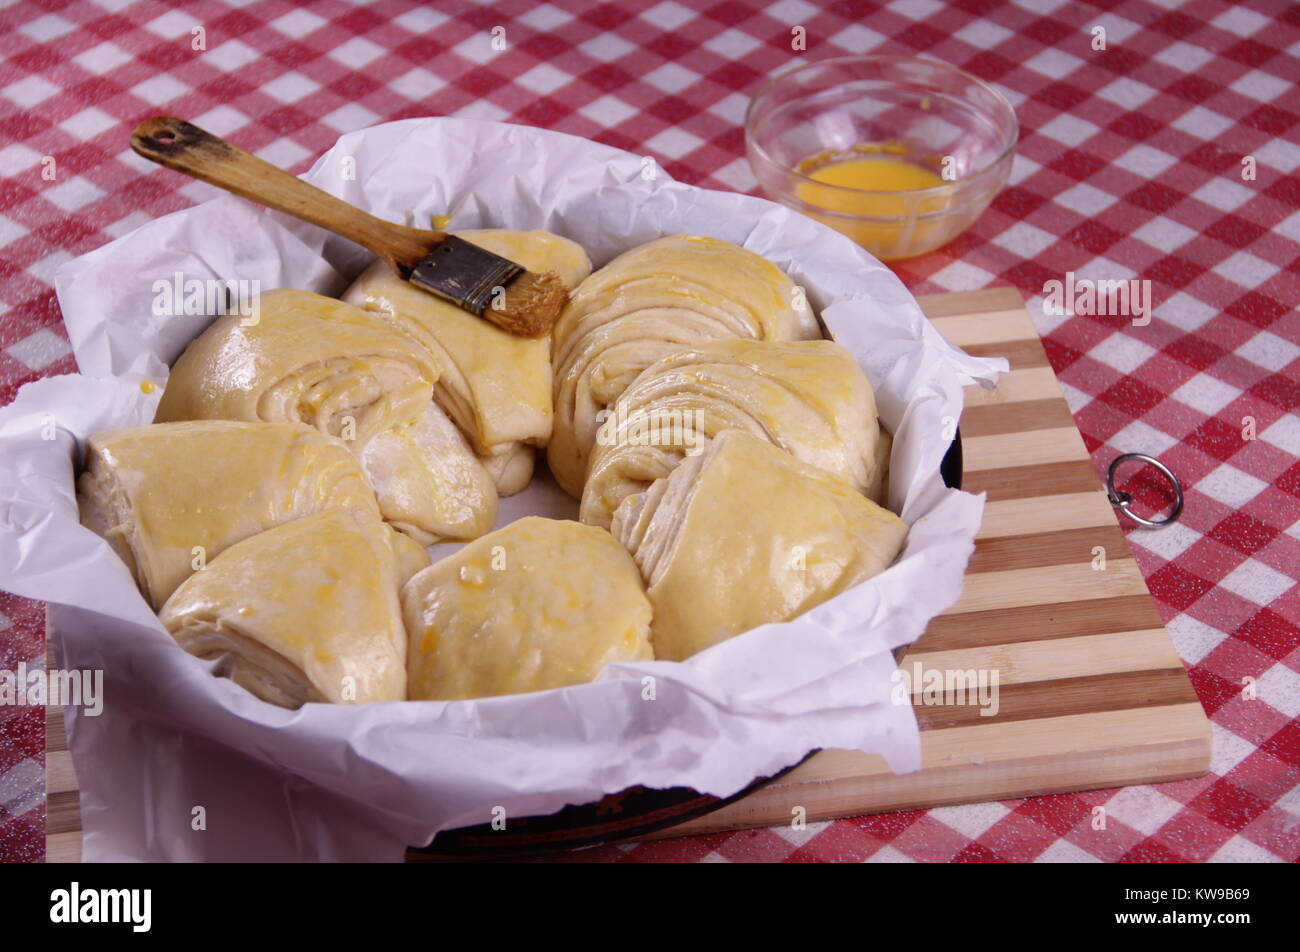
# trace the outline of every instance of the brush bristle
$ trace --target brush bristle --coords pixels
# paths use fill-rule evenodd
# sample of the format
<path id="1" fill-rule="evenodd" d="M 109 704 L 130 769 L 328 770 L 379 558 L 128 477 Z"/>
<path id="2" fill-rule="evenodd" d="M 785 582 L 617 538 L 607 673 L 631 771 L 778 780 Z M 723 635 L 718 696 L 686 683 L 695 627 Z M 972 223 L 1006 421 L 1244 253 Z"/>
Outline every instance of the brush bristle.
<path id="1" fill-rule="evenodd" d="M 557 273 L 549 271 L 541 274 L 523 272 L 506 286 L 501 309 L 490 303 L 482 316 L 512 335 L 532 338 L 543 337 L 551 331 L 568 299 L 567 289 Z"/>

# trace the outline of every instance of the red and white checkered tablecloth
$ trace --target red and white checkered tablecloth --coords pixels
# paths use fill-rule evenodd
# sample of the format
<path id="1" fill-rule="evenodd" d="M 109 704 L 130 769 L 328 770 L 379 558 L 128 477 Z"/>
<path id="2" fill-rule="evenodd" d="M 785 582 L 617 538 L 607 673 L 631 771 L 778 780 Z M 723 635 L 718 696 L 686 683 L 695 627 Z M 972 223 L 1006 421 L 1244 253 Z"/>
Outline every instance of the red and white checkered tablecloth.
<path id="1" fill-rule="evenodd" d="M 934 56 L 996 83 L 1017 109 L 1022 131 L 1011 183 L 977 224 L 954 244 L 897 269 L 917 293 L 1012 284 L 1025 294 L 1098 470 L 1120 451 L 1157 453 L 1185 480 L 1188 507 L 1176 527 L 1128 537 L 1214 727 L 1213 773 L 1187 782 L 937 809 L 585 851 L 579 860 L 1300 860 L 1300 524 L 1300 326 L 1295 309 L 1300 271 L 1300 7 L 1289 0 L 1018 0 L 923 0 L 748 3 L 710 0 L 410 5 L 396 2 L 210 0 L 173 6 L 151 0 L 43 1 L 0 8 L 0 404 L 34 378 L 75 370 L 51 286 L 55 267 L 157 216 L 210 197 L 214 190 L 153 167 L 128 151 L 128 133 L 143 117 L 178 114 L 298 172 L 344 132 L 391 119 L 430 115 L 468 116 L 550 127 L 658 158 L 673 177 L 708 187 L 753 190 L 740 128 L 747 101 L 763 78 L 786 65 L 850 51 Z M 38 709 L 0 708 L 0 857 L 32 860 L 43 856 L 43 715 Z M 1043 315 L 1043 284 L 1072 270 L 1079 277 L 1151 280 L 1155 319 L 1142 328 L 1123 318 Z M 0 594 L 0 668 L 44 656 L 41 606 Z M 1140 500 L 1160 506 L 1158 483 L 1132 481 Z M 1090 808 L 1107 805 L 1107 834 L 1090 829 Z M 805 27 L 807 51 L 791 50 L 792 27 Z M 1107 49 L 1092 50 L 1093 27 L 1105 27 Z M 1255 679 L 1257 700 L 1242 698 L 1243 677 Z M 1255 158 L 1256 178 L 1242 179 L 1244 156 Z M 504 27 L 505 50 L 493 49 L 493 28 Z M 1243 439 L 1244 418 L 1253 417 L 1255 439 Z"/>

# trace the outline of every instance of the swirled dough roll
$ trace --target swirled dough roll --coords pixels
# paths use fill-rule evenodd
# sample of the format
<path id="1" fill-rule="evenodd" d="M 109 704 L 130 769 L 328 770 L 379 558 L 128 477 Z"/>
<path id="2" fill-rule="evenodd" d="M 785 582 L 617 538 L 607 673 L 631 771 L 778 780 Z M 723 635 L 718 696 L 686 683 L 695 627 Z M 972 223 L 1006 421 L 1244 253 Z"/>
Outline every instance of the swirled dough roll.
<path id="1" fill-rule="evenodd" d="M 736 338 L 770 341 L 809 339 L 820 336 L 814 316 L 796 287 L 776 266 L 759 255 L 723 240 L 680 234 L 655 240 L 624 253 L 580 284 L 555 327 L 553 348 L 555 423 L 547 459 L 559 485 L 576 498 L 580 498 L 602 410 L 611 409 L 627 387 L 647 367 L 682 350 L 714 340 Z"/>
<path id="2" fill-rule="evenodd" d="M 441 373 L 433 397 L 460 428 L 481 457 L 506 457 L 510 465 L 489 463 L 489 469 L 504 479 L 497 487 L 504 496 L 524 488 L 531 473 L 532 449 L 524 450 L 511 444 L 545 445 L 552 432 L 550 338 L 528 339 L 510 335 L 490 323 L 399 279 L 383 261 L 376 261 L 348 288 L 343 300 L 380 314 L 425 347 L 440 366 Z M 573 241 L 542 231 L 475 230 L 456 232 L 458 236 L 512 260 L 533 272 L 555 271 L 570 289 L 589 274 L 592 267 L 585 251 Z"/>
<path id="3" fill-rule="evenodd" d="M 306 702 L 362 703 L 405 698 L 407 636 L 403 625 L 398 592 L 402 579 L 401 537 L 379 520 L 338 509 L 329 509 L 256 534 L 230 547 L 179 586 L 160 610 L 159 618 L 183 649 L 205 660 L 229 656 L 228 676 L 262 700 L 294 709 Z"/>
<path id="4" fill-rule="evenodd" d="M 770 442 L 864 493 L 876 477 L 879 428 L 872 388 L 849 351 L 830 341 L 768 342 L 729 338 L 704 344 L 659 361 L 641 374 L 624 392 L 597 435 L 582 499 L 581 520 L 608 528 L 613 512 L 624 497 L 644 490 L 655 480 L 667 476 L 685 455 L 702 452 L 707 441 L 726 429 L 741 429 Z"/>
<path id="5" fill-rule="evenodd" d="M 703 454 L 687 458 L 666 478 L 657 481 L 645 492 L 626 497 L 614 514 L 612 532 L 633 556 L 642 573 L 653 610 L 653 644 L 657 659 L 679 660 L 764 623 L 789 620 L 888 567 L 902 549 L 908 528 L 899 518 L 825 472 L 802 463 L 765 440 L 734 429 L 716 436 Z"/>
<path id="6" fill-rule="evenodd" d="M 445 538 L 470 539 L 488 531 L 496 518 L 497 495 L 494 483 L 458 430 L 431 400 L 440 369 L 425 349 L 376 315 L 340 301 L 301 290 L 281 289 L 260 294 L 255 324 L 236 314 L 219 318 L 188 346 L 172 369 L 155 417 L 156 422 L 207 419 L 305 423 L 341 440 L 355 454 L 376 493 L 384 518 L 425 546 Z"/>
<path id="7" fill-rule="evenodd" d="M 305 425 L 214 421 L 199 421 L 151 425 L 99 433 L 87 440 L 86 467 L 77 484 L 82 523 L 107 539 L 126 563 L 146 598 L 156 611 L 183 580 L 236 542 L 286 522 L 336 506 L 380 519 L 375 497 L 353 456 L 338 442 Z"/>
<path id="8" fill-rule="evenodd" d="M 651 611 L 634 563 L 607 531 L 571 521 L 526 517 L 477 540 L 414 576 L 402 590 L 404 615 L 410 638 L 408 693 L 411 699 L 446 700 L 529 692 L 590 682 L 608 662 L 652 659 L 649 637 Z"/>

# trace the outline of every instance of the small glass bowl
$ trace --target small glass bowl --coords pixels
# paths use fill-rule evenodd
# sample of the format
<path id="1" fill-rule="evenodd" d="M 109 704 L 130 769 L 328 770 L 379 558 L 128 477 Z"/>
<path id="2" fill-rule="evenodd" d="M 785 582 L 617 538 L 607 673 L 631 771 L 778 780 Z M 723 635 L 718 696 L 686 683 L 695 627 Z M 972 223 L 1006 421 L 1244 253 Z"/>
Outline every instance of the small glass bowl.
<path id="1" fill-rule="evenodd" d="M 746 114 L 745 131 L 748 159 L 761 188 L 770 197 L 848 235 L 881 260 L 898 260 L 924 254 L 949 242 L 973 223 L 1007 182 L 1019 131 L 1015 112 L 1004 96 L 989 84 L 957 68 L 933 60 L 897 56 L 857 55 L 825 59 L 797 67 L 771 79 L 755 96 Z M 872 190 L 824 183 L 811 177 L 819 169 L 851 158 L 893 158 L 920 167 L 943 181 L 941 185 L 897 191 Z"/>

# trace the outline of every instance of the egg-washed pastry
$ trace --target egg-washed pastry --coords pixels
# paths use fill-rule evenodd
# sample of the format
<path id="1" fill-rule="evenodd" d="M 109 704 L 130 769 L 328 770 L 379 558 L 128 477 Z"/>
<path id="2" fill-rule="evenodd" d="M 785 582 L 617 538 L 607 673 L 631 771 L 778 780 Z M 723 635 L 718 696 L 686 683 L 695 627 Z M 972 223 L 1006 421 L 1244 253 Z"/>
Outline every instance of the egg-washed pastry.
<path id="1" fill-rule="evenodd" d="M 531 339 L 514 336 L 398 278 L 384 262 L 376 261 L 346 290 L 344 300 L 381 315 L 425 347 L 441 368 L 433 397 L 467 436 L 476 453 L 484 458 L 490 472 L 499 477 L 498 490 L 504 496 L 523 489 L 532 475 L 533 447 L 545 445 L 552 432 L 550 338 Z M 460 237 L 510 259 L 536 273 L 554 270 L 571 289 L 591 272 L 590 260 L 579 244 L 543 231 L 472 230 L 455 232 Z"/>
<path id="2" fill-rule="evenodd" d="M 622 499 L 667 476 L 685 455 L 702 452 L 708 440 L 727 429 L 742 429 L 785 450 L 803 462 L 818 467 L 863 493 L 875 480 L 880 430 L 872 388 L 851 354 L 840 345 L 827 340 L 782 342 L 729 339 L 703 344 L 662 360 L 648 368 L 626 389 L 597 434 L 582 498 L 581 520 L 608 528 L 613 513 Z"/>
<path id="3" fill-rule="evenodd" d="M 255 324 L 236 314 L 220 317 L 186 348 L 172 369 L 155 417 L 156 422 L 208 419 L 305 423 L 341 440 L 355 454 L 375 492 L 384 518 L 425 546 L 443 539 L 470 539 L 489 531 L 497 515 L 497 493 L 494 483 L 462 435 L 431 400 L 440 369 L 425 349 L 376 315 L 340 301 L 301 290 L 281 289 L 260 294 Z"/>
<path id="4" fill-rule="evenodd" d="M 522 491 L 529 486 L 534 471 L 536 451 L 532 445 L 517 441 L 513 441 L 494 448 L 494 453 L 477 458 L 495 484 L 498 492 L 502 496 L 509 496 Z"/>
<path id="5" fill-rule="evenodd" d="M 408 697 L 413 700 L 451 700 L 537 691 L 591 681 L 608 662 L 651 660 L 650 633 L 651 611 L 637 569 L 628 555 L 606 530 L 571 521 L 526 517 L 477 540 L 414 576 L 402 589 L 404 616 L 410 639 L 408 662 Z"/>
<path id="6" fill-rule="evenodd" d="M 183 649 L 205 660 L 229 656 L 228 676 L 262 700 L 290 709 L 308 702 L 360 703 L 405 699 L 407 642 L 398 593 L 402 578 L 401 536 L 378 520 L 339 509 L 328 509 L 256 534 L 231 546 L 178 587 L 158 613 L 163 624 Z"/>
<path id="7" fill-rule="evenodd" d="M 86 468 L 77 483 L 81 522 L 106 539 L 126 564 L 146 598 L 156 611 L 183 580 L 236 542 L 291 520 L 335 507 L 381 518 L 374 496 L 353 456 L 340 443 L 303 424 L 199 421 L 161 424 L 103 432 L 89 438 L 86 451 Z"/>
<path id="8" fill-rule="evenodd" d="M 709 341 L 730 338 L 775 341 L 819 338 L 815 317 L 794 284 L 770 261 L 736 245 L 714 238 L 680 235 L 655 240 L 624 253 L 586 279 L 576 290 L 555 328 L 553 346 L 555 424 L 547 459 L 560 486 L 577 499 L 581 496 L 602 410 L 610 409 L 641 371 L 660 360 Z"/>
<path id="9" fill-rule="evenodd" d="M 645 492 L 626 497 L 614 514 L 612 532 L 633 556 L 642 573 L 653 610 L 654 655 L 661 660 L 683 660 L 704 649 L 760 625 L 789 620 L 888 567 L 901 551 L 908 530 L 905 523 L 849 486 L 746 431 L 734 430 L 717 435 L 703 454 L 685 458 L 668 477 L 657 481 Z"/>
<path id="10" fill-rule="evenodd" d="M 430 557 L 426 549 L 406 534 L 390 528 L 389 532 L 390 540 L 395 557 L 399 588 L 414 575 L 430 564 Z"/>

